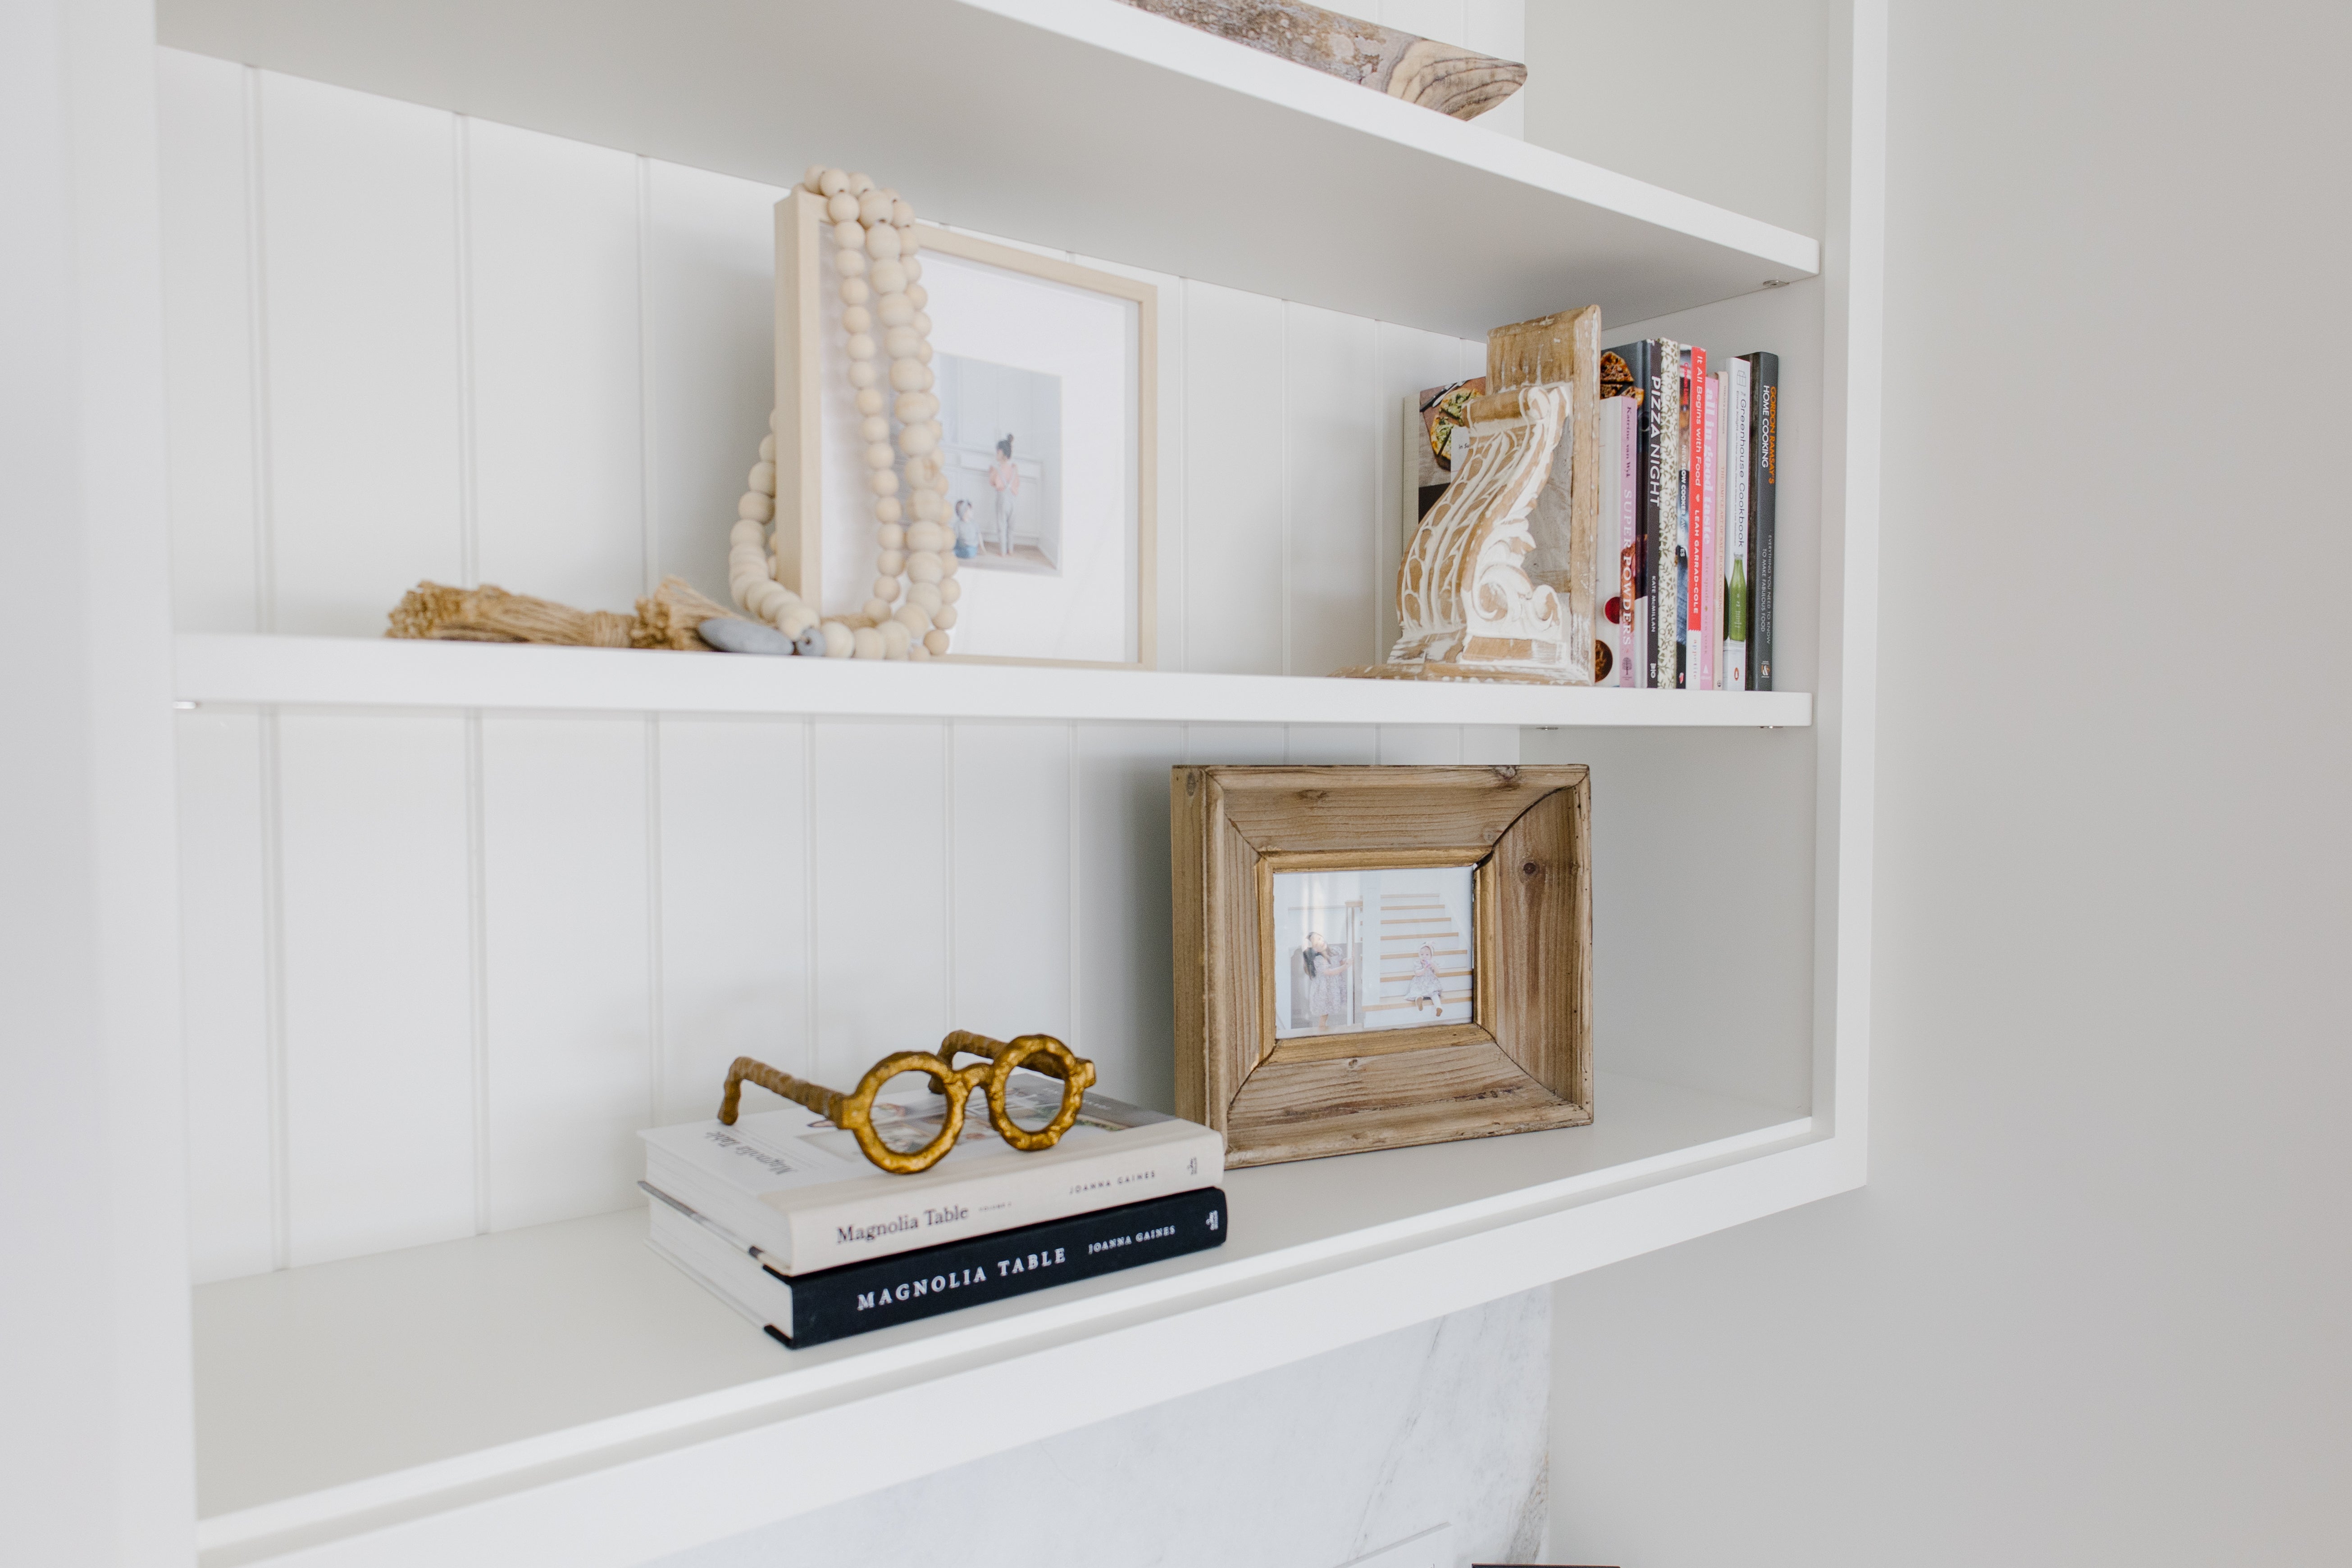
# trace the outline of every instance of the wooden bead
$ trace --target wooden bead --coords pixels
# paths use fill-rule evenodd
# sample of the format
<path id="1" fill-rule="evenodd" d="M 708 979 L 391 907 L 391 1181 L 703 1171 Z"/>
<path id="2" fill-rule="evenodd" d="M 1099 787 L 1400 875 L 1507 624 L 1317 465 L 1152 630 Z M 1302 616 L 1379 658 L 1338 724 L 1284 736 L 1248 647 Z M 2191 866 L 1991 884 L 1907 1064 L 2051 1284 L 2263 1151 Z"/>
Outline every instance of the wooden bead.
<path id="1" fill-rule="evenodd" d="M 866 251 L 866 231 L 854 221 L 835 224 L 832 232 L 836 249 L 844 253 L 856 253 Z"/>
<path id="2" fill-rule="evenodd" d="M 916 221 L 916 215 L 910 205 L 902 200 L 894 202 L 889 219 L 893 226 L 903 230 L 911 228 Z"/>
<path id="3" fill-rule="evenodd" d="M 845 276 L 838 286 L 839 295 L 845 307 L 863 307 L 872 297 L 872 290 L 869 283 L 862 278 Z"/>
<path id="4" fill-rule="evenodd" d="M 861 438 L 869 443 L 887 441 L 889 437 L 889 421 L 878 414 L 863 418 L 860 426 Z"/>
<path id="5" fill-rule="evenodd" d="M 934 374 L 924 364 L 916 360 L 899 359 L 892 362 L 888 380 L 893 388 L 901 391 L 928 391 L 935 383 Z"/>
<path id="6" fill-rule="evenodd" d="M 908 548 L 920 551 L 936 552 L 951 547 L 952 539 L 948 530 L 929 521 L 919 521 L 911 528 L 905 531 Z"/>
<path id="7" fill-rule="evenodd" d="M 908 393 L 900 395 L 893 401 L 893 410 L 901 422 L 911 423 L 928 419 L 939 411 L 940 404 L 936 395 L 927 393 Z"/>
<path id="8" fill-rule="evenodd" d="M 904 291 L 882 294 L 876 302 L 875 310 L 880 321 L 886 325 L 899 325 L 910 322 L 915 313 L 915 309 Z"/>
<path id="9" fill-rule="evenodd" d="M 877 624 L 888 618 L 891 607 L 891 599 L 877 594 L 869 597 L 862 607 L 864 623 Z M 894 598 L 897 585 L 893 583 L 887 584 L 891 590 Z"/>
<path id="10" fill-rule="evenodd" d="M 845 190 L 848 184 L 848 176 L 844 171 L 834 168 L 826 168 L 819 174 L 815 187 L 819 193 L 828 197 Z"/>
<path id="11" fill-rule="evenodd" d="M 759 458 L 761 462 L 772 463 L 776 454 L 775 436 L 772 433 L 761 438 L 759 449 Z"/>
<path id="12" fill-rule="evenodd" d="M 857 221 L 861 216 L 859 199 L 844 191 L 832 195 L 828 200 L 826 209 L 828 217 L 837 224 Z"/>
<path id="13" fill-rule="evenodd" d="M 936 459 L 927 454 L 910 457 L 904 468 L 905 481 L 912 488 L 919 490 L 928 488 Z"/>
<path id="14" fill-rule="evenodd" d="M 890 468 L 896 458 L 888 443 L 877 442 L 865 448 L 864 460 L 870 468 L 879 470 Z"/>
<path id="15" fill-rule="evenodd" d="M 932 628 L 929 618 L 919 605 L 909 603 L 899 606 L 893 617 L 896 622 L 905 627 L 912 637 L 919 637 Z"/>
<path id="16" fill-rule="evenodd" d="M 901 504 L 896 497 L 882 497 L 876 500 L 874 510 L 877 521 L 887 528 L 897 524 L 903 514 Z"/>
<path id="17" fill-rule="evenodd" d="M 873 493 L 878 496 L 895 495 L 899 488 L 898 476 L 887 468 L 870 474 L 869 479 L 869 487 Z"/>
<path id="18" fill-rule="evenodd" d="M 897 523 L 886 521 L 877 531 L 877 544 L 884 552 L 898 551 L 904 547 L 908 531 Z"/>
<path id="19" fill-rule="evenodd" d="M 868 332 L 874 324 L 874 317 L 868 310 L 860 305 L 851 305 L 844 310 L 843 325 L 845 331 L 852 334 Z"/>
<path id="20" fill-rule="evenodd" d="M 939 591 L 942 601 L 951 605 L 961 598 L 961 584 L 951 579 L 940 581 Z"/>
<path id="21" fill-rule="evenodd" d="M 908 598 L 909 603 L 921 608 L 926 614 L 935 617 L 943 605 L 937 584 L 919 582 L 912 584 L 908 591 Z"/>
<path id="22" fill-rule="evenodd" d="M 901 236 L 900 253 L 901 258 L 911 258 L 921 247 L 921 230 L 912 226 L 903 230 L 892 230 Z"/>
<path id="23" fill-rule="evenodd" d="M 782 588 L 771 579 L 755 584 L 747 596 L 747 607 L 762 619 L 769 618 L 772 608 L 784 607 L 788 602 L 784 599 Z"/>
<path id="24" fill-rule="evenodd" d="M 868 271 L 869 260 L 862 249 L 851 250 L 845 249 L 836 252 L 835 259 L 838 271 L 846 279 L 859 279 Z"/>
<path id="25" fill-rule="evenodd" d="M 888 195 L 879 190 L 866 192 L 856 200 L 856 214 L 861 223 L 869 226 L 887 222 L 892 214 L 893 201 Z"/>
<path id="26" fill-rule="evenodd" d="M 857 391 L 855 403 L 861 416 L 871 416 L 882 413 L 886 405 L 885 395 L 877 388 L 869 387 Z"/>
<path id="27" fill-rule="evenodd" d="M 935 627 L 943 632 L 953 629 L 958 620 L 958 612 L 952 605 L 942 606 L 933 616 Z"/>
<path id="28" fill-rule="evenodd" d="M 944 503 L 936 490 L 918 488 L 912 498 L 912 508 L 915 516 L 919 520 L 935 521 L 942 518 L 945 512 Z"/>
<path id="29" fill-rule="evenodd" d="M 852 362 L 847 370 L 847 378 L 853 386 L 862 388 L 873 385 L 880 377 L 880 372 L 876 362 L 870 361 Z"/>
<path id="30" fill-rule="evenodd" d="M 877 260 L 896 259 L 900 254 L 905 242 L 899 230 L 887 226 L 880 226 L 864 231 L 865 247 L 868 255 Z"/>
<path id="31" fill-rule="evenodd" d="M 909 555 L 906 564 L 908 576 L 918 582 L 939 582 L 943 574 L 943 566 L 939 555 L 932 552 L 916 552 Z"/>
<path id="32" fill-rule="evenodd" d="M 910 282 L 903 291 L 915 310 L 921 310 L 926 307 L 928 300 L 928 291 L 919 285 Z"/>
<path id="33" fill-rule="evenodd" d="M 917 311 L 908 324 L 920 336 L 928 337 L 932 328 L 932 322 L 926 312 Z"/>
<path id="34" fill-rule="evenodd" d="M 886 548 L 878 551 L 876 568 L 884 579 L 895 581 L 906 565 L 906 554 L 902 550 Z"/>
<path id="35" fill-rule="evenodd" d="M 903 658 L 911 638 L 906 626 L 895 620 L 884 620 L 877 629 L 884 644 L 887 657 L 892 658 Z"/>
<path id="36" fill-rule="evenodd" d="M 877 356 L 877 345 L 875 339 L 870 333 L 857 332 L 850 335 L 846 342 L 846 351 L 851 360 L 871 360 Z"/>
<path id="37" fill-rule="evenodd" d="M 907 657 L 910 662 L 928 662 L 931 657 L 926 647 L 919 641 L 909 645 Z"/>
<path id="38" fill-rule="evenodd" d="M 929 342 L 919 341 L 916 345 L 916 358 L 927 366 L 933 356 L 934 351 L 932 346 Z"/>
<path id="39" fill-rule="evenodd" d="M 773 497 L 776 486 L 776 471 L 772 462 L 761 461 L 751 468 L 747 483 L 751 490 Z"/>
<path id="40" fill-rule="evenodd" d="M 852 634 L 854 642 L 854 657 L 860 659 L 879 659 L 886 657 L 887 648 L 881 634 L 871 627 L 862 627 Z"/>
<path id="41" fill-rule="evenodd" d="M 914 357 L 919 340 L 911 328 L 902 325 L 888 328 L 882 337 L 882 346 L 889 358 L 898 359 Z"/>
<path id="42" fill-rule="evenodd" d="M 770 495 L 757 490 L 744 492 L 739 500 L 739 518 L 764 523 L 774 516 L 773 500 Z"/>
<path id="43" fill-rule="evenodd" d="M 961 562 L 950 552 L 939 555 L 942 580 L 953 578 L 961 569 Z"/>
<path id="44" fill-rule="evenodd" d="M 821 182 L 826 167 L 822 164 L 811 164 L 804 173 L 802 183 L 803 187 L 813 193 L 830 195 L 822 191 Z"/>
<path id="45" fill-rule="evenodd" d="M 756 551 L 761 549 L 764 542 L 764 531 L 761 523 L 754 520 L 739 518 L 730 531 L 730 546 L 737 548 L 748 547 Z"/>
<path id="46" fill-rule="evenodd" d="M 949 651 L 950 639 L 945 630 L 934 629 L 923 635 L 923 647 L 934 657 L 943 656 Z"/>
<path id="47" fill-rule="evenodd" d="M 899 449 L 914 457 L 929 452 L 937 446 L 939 437 L 938 428 L 926 423 L 908 426 L 901 431 L 898 442 Z"/>
<path id="48" fill-rule="evenodd" d="M 795 605 L 788 610 L 779 625 L 779 628 L 798 639 L 818 626 L 820 618 L 813 607 L 803 602 Z"/>
<path id="49" fill-rule="evenodd" d="M 848 176 L 847 183 L 845 188 L 853 195 L 862 195 L 866 192 L 875 188 L 875 182 L 868 176 L 861 173 L 851 173 Z"/>
<path id="50" fill-rule="evenodd" d="M 919 279 L 922 273 L 922 266 L 919 260 L 902 249 L 900 264 L 906 284 L 910 285 Z"/>
<path id="51" fill-rule="evenodd" d="M 873 264 L 870 275 L 871 285 L 880 294 L 902 292 L 908 281 L 905 264 L 898 261 L 880 261 Z"/>

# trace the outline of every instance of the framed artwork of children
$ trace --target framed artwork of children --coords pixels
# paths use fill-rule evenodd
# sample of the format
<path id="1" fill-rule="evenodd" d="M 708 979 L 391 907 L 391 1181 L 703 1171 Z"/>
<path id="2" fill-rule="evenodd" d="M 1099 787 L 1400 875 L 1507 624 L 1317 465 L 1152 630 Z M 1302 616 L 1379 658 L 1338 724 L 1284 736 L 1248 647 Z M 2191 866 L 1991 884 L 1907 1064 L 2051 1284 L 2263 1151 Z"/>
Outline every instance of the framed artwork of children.
<path id="1" fill-rule="evenodd" d="M 1154 668 L 1157 289 L 1151 284 L 929 225 L 915 227 L 931 358 L 958 596 L 950 658 Z M 776 577 L 829 617 L 857 611 L 872 591 L 878 549 L 872 500 L 866 489 L 865 419 L 848 380 L 847 307 L 821 197 L 801 189 L 777 204 Z"/>
<path id="2" fill-rule="evenodd" d="M 1171 773 L 1178 1113 L 1220 1129 L 1233 1167 L 1588 1123 L 1592 1120 L 1589 774 L 1582 766 L 1541 767 L 1180 767 Z"/>

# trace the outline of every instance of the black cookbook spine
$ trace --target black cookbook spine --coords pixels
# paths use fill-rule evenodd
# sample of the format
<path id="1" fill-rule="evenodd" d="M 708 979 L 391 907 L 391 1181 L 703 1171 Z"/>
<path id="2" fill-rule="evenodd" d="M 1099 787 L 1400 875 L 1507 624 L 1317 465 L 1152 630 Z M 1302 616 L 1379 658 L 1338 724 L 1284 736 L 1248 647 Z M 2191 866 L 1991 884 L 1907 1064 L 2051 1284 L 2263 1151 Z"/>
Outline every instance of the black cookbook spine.
<path id="1" fill-rule="evenodd" d="M 769 1332 L 796 1349 L 1221 1246 L 1228 1233 L 1224 1194 L 1208 1187 L 1004 1231 L 786 1279 L 792 1291 L 793 1336 Z"/>
<path id="2" fill-rule="evenodd" d="M 1760 351 L 1743 356 L 1752 366 L 1748 547 L 1750 566 L 1749 662 L 1751 689 L 1773 690 L 1775 584 L 1776 482 L 1780 425 L 1777 353 Z"/>

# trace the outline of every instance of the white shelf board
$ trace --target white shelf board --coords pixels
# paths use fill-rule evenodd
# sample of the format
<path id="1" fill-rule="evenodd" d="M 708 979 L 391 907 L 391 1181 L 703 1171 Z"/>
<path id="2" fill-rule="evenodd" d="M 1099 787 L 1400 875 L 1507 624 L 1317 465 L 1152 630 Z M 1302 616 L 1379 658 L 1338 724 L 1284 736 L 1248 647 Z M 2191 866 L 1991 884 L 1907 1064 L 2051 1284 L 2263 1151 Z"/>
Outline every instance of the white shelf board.
<path id="1" fill-rule="evenodd" d="M 1569 306 L 1597 302 L 1612 321 L 1643 320 L 1818 272 L 1820 242 L 1253 50 L 1111 0 L 470 0 L 462 5 L 399 0 L 159 0 L 156 23 L 163 44 L 783 186 L 816 160 L 863 168 L 906 193 L 924 216 L 1085 255 L 1461 336 Z"/>
<path id="2" fill-rule="evenodd" d="M 174 697 L 194 704 L 746 714 L 1133 722 L 1674 727 L 1803 727 L 1812 721 L 1808 693 L 1687 692 L 1178 673 L 940 661 L 923 664 L 356 638 L 184 634 L 176 639 Z"/>
<path id="3" fill-rule="evenodd" d="M 648 1251 L 640 1209 L 204 1286 L 194 1293 L 201 1547 L 206 1568 L 257 1562 L 327 1565 L 547 1562 L 619 1568 L 866 1491 L 1845 1190 L 1860 1169 L 1803 1114 L 1639 1079 L 1600 1074 L 1594 1126 L 1230 1172 L 1231 1240 L 1222 1249 L 800 1352 L 784 1351 Z"/>

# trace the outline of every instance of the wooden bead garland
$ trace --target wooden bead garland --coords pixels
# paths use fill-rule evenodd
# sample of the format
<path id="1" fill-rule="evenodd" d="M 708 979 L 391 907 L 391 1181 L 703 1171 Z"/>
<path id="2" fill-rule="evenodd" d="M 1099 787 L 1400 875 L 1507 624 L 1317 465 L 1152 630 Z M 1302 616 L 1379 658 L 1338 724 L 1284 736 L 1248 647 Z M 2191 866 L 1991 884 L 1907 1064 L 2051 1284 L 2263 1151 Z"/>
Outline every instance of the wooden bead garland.
<path id="1" fill-rule="evenodd" d="M 796 653 L 837 658 L 925 659 L 949 652 L 960 591 L 951 532 L 943 526 L 950 478 L 936 456 L 941 438 L 920 261 L 912 205 L 863 174 L 817 165 L 807 172 L 804 187 L 824 199 L 844 310 L 849 383 L 855 395 L 876 531 L 876 567 L 872 594 L 857 614 L 828 618 L 779 581 L 767 526 L 774 518 L 776 416 L 750 475 L 730 539 L 730 583 L 737 605 L 794 638 Z"/>

